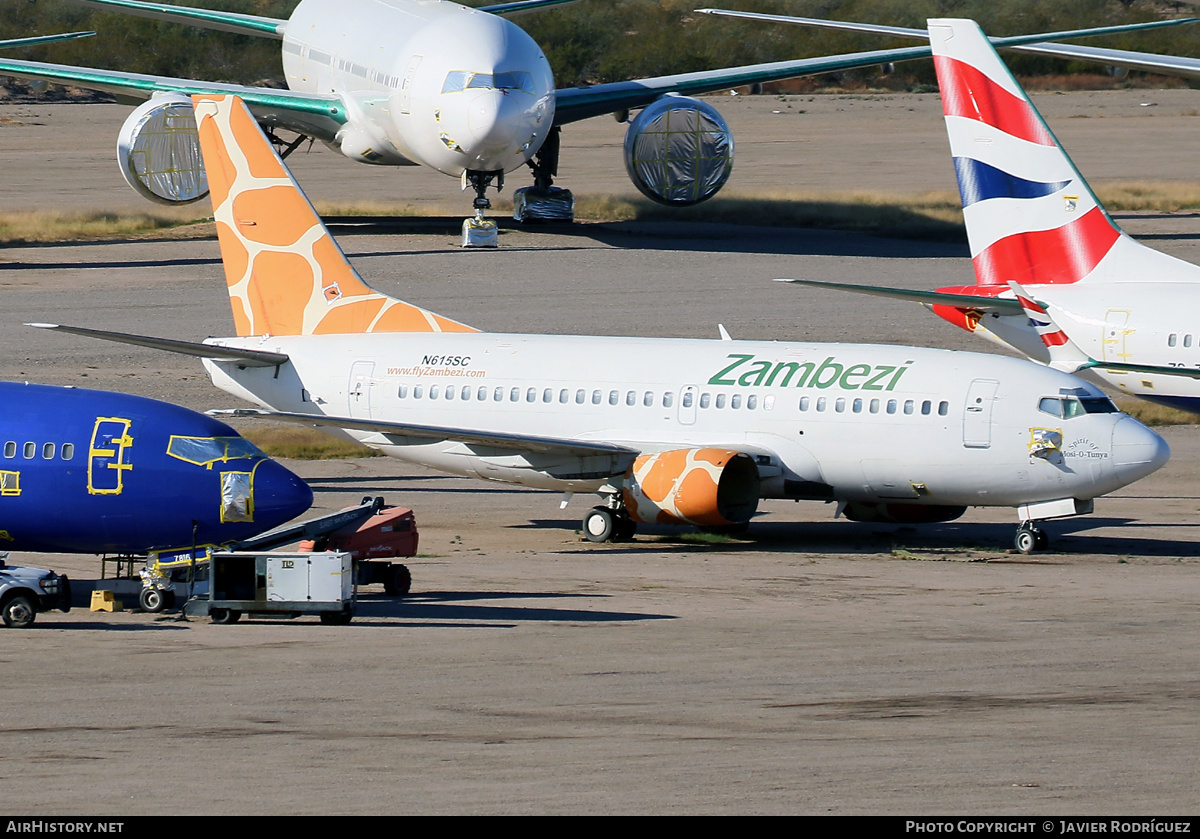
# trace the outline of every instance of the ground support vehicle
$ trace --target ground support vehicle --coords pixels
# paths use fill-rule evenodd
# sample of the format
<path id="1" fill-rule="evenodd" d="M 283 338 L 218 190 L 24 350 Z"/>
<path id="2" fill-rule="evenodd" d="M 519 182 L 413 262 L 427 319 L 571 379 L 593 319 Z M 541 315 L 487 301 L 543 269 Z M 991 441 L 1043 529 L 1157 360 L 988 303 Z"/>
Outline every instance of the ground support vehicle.
<path id="1" fill-rule="evenodd" d="M 244 614 L 277 618 L 291 618 L 307 614 L 318 614 L 322 623 L 339 625 L 349 623 L 355 613 L 357 592 L 353 558 L 346 552 L 241 552 L 219 551 L 211 554 L 208 598 L 193 598 L 185 604 L 185 614 L 192 616 L 208 615 L 215 624 L 234 624 Z"/>
<path id="2" fill-rule="evenodd" d="M 71 607 L 71 589 L 68 577 L 45 569 L 7 565 L 4 559 L 0 559 L 0 615 L 5 626 L 12 628 L 27 628 L 33 624 L 39 612 L 56 609 L 67 613 Z"/>

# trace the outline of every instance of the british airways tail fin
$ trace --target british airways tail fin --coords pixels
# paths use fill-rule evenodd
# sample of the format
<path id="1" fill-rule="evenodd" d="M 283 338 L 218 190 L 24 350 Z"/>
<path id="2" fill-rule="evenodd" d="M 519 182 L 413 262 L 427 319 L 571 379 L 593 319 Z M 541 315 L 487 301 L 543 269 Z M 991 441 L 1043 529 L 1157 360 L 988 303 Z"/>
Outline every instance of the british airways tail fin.
<path id="1" fill-rule="evenodd" d="M 1133 281 L 1144 280 L 1200 282 L 1200 268 L 1145 247 L 1127 236 L 1108 215 L 1027 96 L 974 21 L 958 19 L 929 19 L 928 27 L 977 282 L 981 286 L 1004 286 L 1013 281 L 1026 285 Z"/>
<path id="2" fill-rule="evenodd" d="M 376 332 L 441 332 L 477 330 L 371 289 L 354 270 L 241 100 L 235 96 L 193 96 L 198 130 L 237 335 L 297 335 Z"/>

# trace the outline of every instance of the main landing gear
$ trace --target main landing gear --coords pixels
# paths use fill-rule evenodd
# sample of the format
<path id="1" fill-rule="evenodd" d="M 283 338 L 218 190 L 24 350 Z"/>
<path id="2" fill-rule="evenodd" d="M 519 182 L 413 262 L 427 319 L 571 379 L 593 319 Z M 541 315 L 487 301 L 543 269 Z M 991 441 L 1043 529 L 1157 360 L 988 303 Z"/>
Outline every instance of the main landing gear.
<path id="1" fill-rule="evenodd" d="M 1049 547 L 1049 536 L 1045 531 L 1038 527 L 1036 521 L 1025 521 L 1019 527 L 1014 538 L 1014 547 L 1019 553 L 1027 555 L 1035 552 L 1045 550 Z"/>
<path id="2" fill-rule="evenodd" d="M 462 176 L 462 189 L 473 188 L 476 194 L 473 204 L 476 216 L 464 220 L 462 228 L 462 248 L 498 248 L 498 233 L 496 223 L 485 218 L 484 211 L 490 209 L 491 205 L 485 191 L 494 181 L 498 192 L 503 189 L 504 175 L 502 171 L 485 172 L 472 170 L 465 170 Z"/>
<path id="3" fill-rule="evenodd" d="M 574 206 L 573 195 L 569 190 L 553 186 L 553 179 L 556 175 L 560 148 L 561 125 L 552 129 L 536 155 L 527 162 L 534 176 L 534 185 L 516 190 L 514 197 L 513 218 L 520 223 L 537 222 L 572 222 L 574 218 Z"/>
<path id="4" fill-rule="evenodd" d="M 591 542 L 630 541 L 636 531 L 636 524 L 622 507 L 617 508 L 598 506 L 592 508 L 582 519 L 582 529 L 586 538 Z"/>

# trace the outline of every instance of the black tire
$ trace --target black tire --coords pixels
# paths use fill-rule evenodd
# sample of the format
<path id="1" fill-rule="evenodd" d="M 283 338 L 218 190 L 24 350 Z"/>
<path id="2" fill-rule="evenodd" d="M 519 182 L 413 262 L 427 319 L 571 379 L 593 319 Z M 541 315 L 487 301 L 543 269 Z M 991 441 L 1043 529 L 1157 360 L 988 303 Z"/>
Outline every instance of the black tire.
<path id="1" fill-rule="evenodd" d="M 411 573 L 407 566 L 398 564 L 392 564 L 386 575 L 384 583 L 385 592 L 392 596 L 404 596 L 410 593 L 412 581 Z"/>
<path id="2" fill-rule="evenodd" d="M 172 589 L 166 589 L 164 592 L 165 609 L 173 609 L 176 605 L 176 592 Z"/>
<path id="3" fill-rule="evenodd" d="M 37 612 L 36 605 L 31 597 L 23 595 L 15 595 L 6 601 L 0 611 L 5 626 L 11 628 L 28 628 L 34 624 Z"/>
<path id="4" fill-rule="evenodd" d="M 329 625 L 346 625 L 351 622 L 354 613 L 350 610 L 339 612 L 324 612 L 320 613 L 320 620 L 322 624 Z"/>
<path id="5" fill-rule="evenodd" d="M 636 533 L 637 523 L 627 516 L 620 516 L 617 521 L 613 538 L 616 541 L 631 541 Z"/>
<path id="6" fill-rule="evenodd" d="M 1049 548 L 1050 540 L 1048 533 L 1038 528 L 1035 532 L 1036 536 L 1035 549 L 1039 551 L 1047 550 Z"/>
<path id="7" fill-rule="evenodd" d="M 1038 548 L 1037 544 L 1038 540 L 1036 532 L 1032 528 L 1020 527 L 1016 533 L 1014 539 L 1014 546 L 1018 553 L 1027 555 L 1032 553 Z"/>
<path id="8" fill-rule="evenodd" d="M 582 529 L 587 540 L 594 542 L 606 542 L 612 540 L 616 531 L 617 520 L 612 511 L 604 507 L 593 507 L 584 517 L 582 521 Z"/>
<path id="9" fill-rule="evenodd" d="M 144 612 L 151 613 L 157 613 L 163 611 L 166 607 L 166 599 L 165 592 L 159 589 L 144 587 L 139 594 L 139 605 Z"/>
<path id="10" fill-rule="evenodd" d="M 226 625 L 235 623 L 241 618 L 241 611 L 232 609 L 217 608 L 210 610 L 210 616 L 212 623 Z"/>

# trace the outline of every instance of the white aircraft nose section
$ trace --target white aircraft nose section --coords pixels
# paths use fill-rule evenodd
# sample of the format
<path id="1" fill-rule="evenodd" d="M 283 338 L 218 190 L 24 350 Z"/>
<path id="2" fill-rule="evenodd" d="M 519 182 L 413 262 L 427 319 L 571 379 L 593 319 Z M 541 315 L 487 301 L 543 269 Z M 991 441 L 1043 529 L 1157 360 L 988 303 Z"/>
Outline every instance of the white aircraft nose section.
<path id="1" fill-rule="evenodd" d="M 1126 416 L 1117 421 L 1113 429 L 1112 447 L 1114 471 L 1117 478 L 1124 484 L 1131 483 L 1154 472 L 1167 463 L 1170 455 L 1169 446 L 1163 438 L 1133 418 Z"/>
<path id="2" fill-rule="evenodd" d="M 513 98 L 505 90 L 489 90 L 472 97 L 468 113 L 468 128 L 472 137 L 481 147 L 508 146 L 512 145 L 520 125 L 521 109 L 508 101 Z"/>

